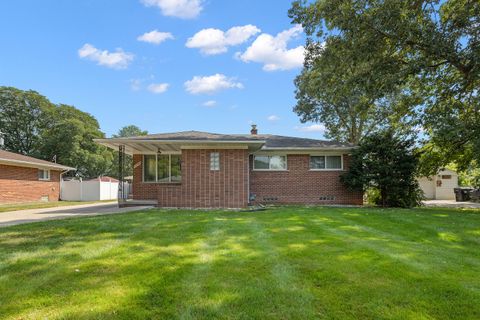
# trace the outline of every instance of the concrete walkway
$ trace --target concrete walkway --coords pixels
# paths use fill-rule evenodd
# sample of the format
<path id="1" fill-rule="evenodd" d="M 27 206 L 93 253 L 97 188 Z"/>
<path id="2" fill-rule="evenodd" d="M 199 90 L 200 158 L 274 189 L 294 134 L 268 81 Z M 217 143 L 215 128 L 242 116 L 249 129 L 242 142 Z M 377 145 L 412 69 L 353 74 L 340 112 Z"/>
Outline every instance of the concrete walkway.
<path id="1" fill-rule="evenodd" d="M 423 201 L 424 205 L 428 207 L 437 207 L 456 208 L 476 208 L 480 209 L 480 203 L 470 202 L 457 202 L 454 200 L 426 200 L 428 201 Z"/>
<path id="2" fill-rule="evenodd" d="M 26 223 L 74 217 L 83 216 L 93 216 L 98 215 L 122 213 L 152 208 L 151 206 L 144 206 L 119 208 L 116 202 L 110 202 L 106 203 L 99 203 L 79 205 L 49 208 L 23 210 L 4 212 L 0 212 L 0 227 L 8 226 Z"/>

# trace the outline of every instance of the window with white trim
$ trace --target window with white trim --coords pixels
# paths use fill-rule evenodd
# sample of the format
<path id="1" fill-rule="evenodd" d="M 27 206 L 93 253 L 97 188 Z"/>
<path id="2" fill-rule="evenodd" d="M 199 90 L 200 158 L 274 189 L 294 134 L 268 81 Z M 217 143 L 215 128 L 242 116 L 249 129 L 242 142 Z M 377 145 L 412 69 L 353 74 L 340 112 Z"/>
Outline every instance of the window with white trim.
<path id="1" fill-rule="evenodd" d="M 219 152 L 214 152 L 210 153 L 210 170 L 212 171 L 216 171 L 220 170 L 220 156 Z"/>
<path id="2" fill-rule="evenodd" d="M 155 155 L 144 155 L 143 160 L 143 182 L 157 182 L 161 183 L 180 182 L 181 180 L 181 155 L 165 154 L 159 154 Z"/>
<path id="3" fill-rule="evenodd" d="M 254 170 L 286 170 L 287 168 L 287 157 L 285 156 L 276 155 L 270 156 L 259 155 L 255 155 L 254 158 Z"/>
<path id="4" fill-rule="evenodd" d="M 333 156 L 310 156 L 310 169 L 313 170 L 341 170 L 342 168 L 342 156 L 338 156 L 337 155 Z"/>
<path id="5" fill-rule="evenodd" d="M 43 181 L 47 181 L 50 180 L 50 170 L 44 169 L 39 169 L 38 172 L 38 179 Z"/>

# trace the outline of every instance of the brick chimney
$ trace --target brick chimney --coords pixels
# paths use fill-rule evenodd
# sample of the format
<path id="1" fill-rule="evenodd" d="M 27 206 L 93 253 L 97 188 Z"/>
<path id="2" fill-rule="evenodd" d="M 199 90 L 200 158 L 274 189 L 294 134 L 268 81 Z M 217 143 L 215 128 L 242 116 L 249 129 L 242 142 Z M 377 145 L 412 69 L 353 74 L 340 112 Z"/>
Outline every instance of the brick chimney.
<path id="1" fill-rule="evenodd" d="M 257 129 L 257 125 L 256 124 L 252 124 L 251 127 L 251 132 L 250 130 L 251 135 L 257 135 L 258 131 Z"/>

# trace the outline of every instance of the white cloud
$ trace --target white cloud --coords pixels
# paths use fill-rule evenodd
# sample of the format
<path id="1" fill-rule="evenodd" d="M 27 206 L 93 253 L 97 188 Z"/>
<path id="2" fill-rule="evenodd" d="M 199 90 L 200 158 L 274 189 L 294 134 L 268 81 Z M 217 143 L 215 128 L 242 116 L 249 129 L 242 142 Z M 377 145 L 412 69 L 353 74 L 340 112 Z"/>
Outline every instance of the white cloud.
<path id="1" fill-rule="evenodd" d="M 263 70 L 267 71 L 284 70 L 288 70 L 301 67 L 303 65 L 304 57 L 304 47 L 300 46 L 290 49 L 287 48 L 288 42 L 293 38 L 297 37 L 303 30 L 300 24 L 277 34 L 275 37 L 269 34 L 264 33 L 257 37 L 257 38 L 245 52 L 235 54 L 238 58 L 245 62 L 255 62 L 264 64 Z"/>
<path id="2" fill-rule="evenodd" d="M 201 53 L 208 55 L 214 55 L 227 52 L 229 46 L 233 46 L 241 44 L 247 41 L 250 37 L 262 31 L 255 26 L 250 24 L 248 25 L 232 27 L 225 32 L 221 30 L 212 28 L 203 29 L 187 40 L 186 47 L 191 48 L 196 48 L 200 49 Z"/>
<path id="3" fill-rule="evenodd" d="M 145 33 L 137 38 L 138 41 L 141 41 L 154 44 L 157 45 L 169 39 L 174 39 L 173 35 L 169 32 L 159 32 L 158 30 L 154 30 L 149 32 Z"/>
<path id="4" fill-rule="evenodd" d="M 206 107 L 215 107 L 217 105 L 217 101 L 213 100 L 209 100 L 205 102 L 202 105 Z"/>
<path id="5" fill-rule="evenodd" d="M 312 124 L 312 125 L 300 127 L 298 126 L 294 128 L 298 131 L 305 132 L 319 132 L 323 133 L 326 130 L 324 125 L 320 124 Z"/>
<path id="6" fill-rule="evenodd" d="M 125 52 L 119 48 L 114 52 L 110 52 L 106 50 L 100 50 L 94 47 L 93 45 L 86 43 L 83 47 L 78 50 L 78 54 L 80 58 L 86 59 L 97 62 L 97 64 L 111 68 L 118 69 L 125 69 L 132 60 L 133 60 L 134 56 L 133 54 Z"/>
<path id="7" fill-rule="evenodd" d="M 195 76 L 190 80 L 186 81 L 184 84 L 187 92 L 194 94 L 211 94 L 221 90 L 233 88 L 243 89 L 243 84 L 239 82 L 236 82 L 234 78 L 229 78 L 222 74 L 216 74 L 211 76 Z"/>
<path id="8" fill-rule="evenodd" d="M 267 120 L 272 122 L 276 122 L 276 121 L 280 120 L 280 117 L 276 115 L 271 115 L 267 117 Z"/>
<path id="9" fill-rule="evenodd" d="M 140 0 L 144 5 L 148 7 L 158 7 L 161 11 L 163 15 L 168 16 L 176 17 L 185 19 L 189 19 L 194 18 L 199 15 L 203 8 L 202 6 L 203 0 Z"/>
<path id="10" fill-rule="evenodd" d="M 157 94 L 163 93 L 166 92 L 170 85 L 167 83 L 157 83 L 159 84 L 152 83 L 146 88 L 151 92 Z"/>

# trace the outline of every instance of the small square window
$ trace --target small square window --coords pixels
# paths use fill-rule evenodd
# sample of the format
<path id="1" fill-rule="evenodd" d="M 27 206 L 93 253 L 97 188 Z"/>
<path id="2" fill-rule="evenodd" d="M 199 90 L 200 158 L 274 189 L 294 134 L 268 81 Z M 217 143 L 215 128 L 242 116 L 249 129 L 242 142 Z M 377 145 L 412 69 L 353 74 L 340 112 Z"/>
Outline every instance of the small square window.
<path id="1" fill-rule="evenodd" d="M 50 171 L 48 170 L 43 169 L 39 169 L 38 172 L 38 179 L 41 180 L 47 181 L 50 180 Z"/>
<path id="2" fill-rule="evenodd" d="M 220 169 L 220 154 L 217 152 L 214 152 L 210 153 L 210 170 L 215 171 L 221 170 Z"/>

